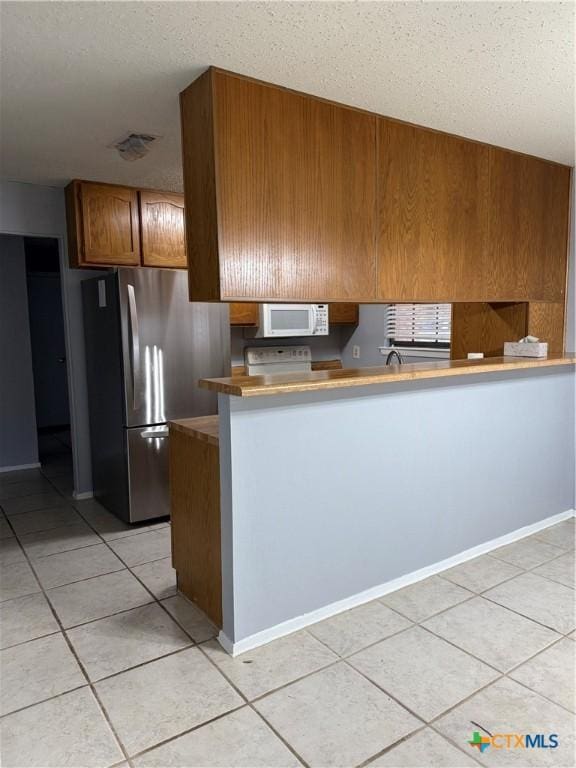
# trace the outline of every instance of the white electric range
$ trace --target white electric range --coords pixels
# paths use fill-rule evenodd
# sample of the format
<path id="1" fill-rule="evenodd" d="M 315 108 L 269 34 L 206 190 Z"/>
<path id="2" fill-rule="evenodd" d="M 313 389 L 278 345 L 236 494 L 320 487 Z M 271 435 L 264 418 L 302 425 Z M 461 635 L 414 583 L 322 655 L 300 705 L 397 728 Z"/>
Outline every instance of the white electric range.
<path id="1" fill-rule="evenodd" d="M 272 347 L 246 347 L 245 354 L 246 373 L 250 375 L 279 374 L 311 371 L 312 360 L 310 346 L 274 346 Z"/>

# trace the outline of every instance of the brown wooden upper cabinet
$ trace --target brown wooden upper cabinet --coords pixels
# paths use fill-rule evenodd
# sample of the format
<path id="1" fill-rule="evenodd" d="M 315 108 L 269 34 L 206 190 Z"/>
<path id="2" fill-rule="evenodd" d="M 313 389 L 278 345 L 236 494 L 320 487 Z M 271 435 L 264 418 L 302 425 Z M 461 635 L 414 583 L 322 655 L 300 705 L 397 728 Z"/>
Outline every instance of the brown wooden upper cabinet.
<path id="1" fill-rule="evenodd" d="M 396 300 L 434 302 L 439 301 L 479 300 L 484 296 L 483 273 L 488 203 L 488 147 L 456 137 L 381 118 L 378 123 L 378 292 L 381 301 Z"/>
<path id="2" fill-rule="evenodd" d="M 68 212 L 69 246 L 74 266 L 91 265 L 127 265 L 131 266 L 140 264 L 140 243 L 137 190 L 113 185 L 84 182 L 74 182 L 68 188 Z"/>
<path id="3" fill-rule="evenodd" d="M 489 246 L 485 262 L 486 294 L 497 294 L 507 300 L 522 300 L 527 298 L 546 301 L 563 301 L 566 286 L 567 248 L 569 225 L 570 168 L 543 160 L 492 147 L 490 147 Z"/>
<path id="4" fill-rule="evenodd" d="M 67 218 L 70 261 L 72 267 L 148 266 L 163 267 L 187 267 L 185 246 L 183 200 L 183 195 L 83 181 L 72 181 L 66 189 Z"/>
<path id="5" fill-rule="evenodd" d="M 351 303 L 340 303 L 330 304 L 329 309 L 329 325 L 357 325 L 359 321 L 359 305 L 356 303 Z"/>
<path id="6" fill-rule="evenodd" d="M 259 326 L 259 306 L 257 303 L 245 302 L 240 302 L 238 303 L 230 303 L 229 311 L 230 323 L 231 326 Z"/>
<path id="7" fill-rule="evenodd" d="M 209 69 L 181 94 L 181 109 L 190 288 L 191 299 L 235 301 L 386 302 L 390 301 L 459 302 L 562 301 L 565 293 L 570 175 L 569 167 L 365 112 L 216 69 Z"/>
<path id="8" fill-rule="evenodd" d="M 565 292 L 569 214 L 570 168 L 537 158 L 382 118 L 378 122 L 378 290 L 381 301 L 511 302 L 531 300 L 562 301 Z"/>
<path id="9" fill-rule="evenodd" d="M 181 104 L 187 239 L 190 264 L 190 296 L 192 300 L 225 300 L 345 301 L 359 297 L 375 299 L 375 141 L 376 119 L 373 115 L 211 68 L 181 94 Z"/>
<path id="10" fill-rule="evenodd" d="M 185 235 L 184 230 L 184 200 L 182 195 L 144 190 L 139 192 L 140 213 L 142 248 L 142 266 L 159 267 L 187 267 Z"/>

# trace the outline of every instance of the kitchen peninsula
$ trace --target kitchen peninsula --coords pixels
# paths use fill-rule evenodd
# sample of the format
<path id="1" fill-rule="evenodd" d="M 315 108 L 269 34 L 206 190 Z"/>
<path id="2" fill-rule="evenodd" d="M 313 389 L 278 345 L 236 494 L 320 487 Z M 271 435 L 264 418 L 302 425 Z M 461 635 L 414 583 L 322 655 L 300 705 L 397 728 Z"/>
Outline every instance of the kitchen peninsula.
<path id="1" fill-rule="evenodd" d="M 207 442 L 204 424 L 171 425 L 174 563 L 180 588 L 221 626 L 220 642 L 236 654 L 461 562 L 572 514 L 574 503 L 574 358 L 565 355 L 571 168 L 548 160 L 429 128 L 211 67 L 180 93 L 189 294 L 191 301 L 245 303 L 289 302 L 383 304 L 451 303 L 450 361 L 397 367 L 345 369 L 284 375 L 203 380 L 200 385 L 219 394 L 218 436 Z M 549 359 L 501 358 L 504 342 L 532 335 L 548 342 Z M 486 360 L 464 360 L 469 352 L 482 352 Z"/>
<path id="2" fill-rule="evenodd" d="M 217 491 L 198 491 L 196 513 L 205 516 L 202 526 L 195 521 L 194 536 L 205 541 L 207 531 L 212 537 L 210 565 L 193 587 L 180 575 L 189 562 L 200 568 L 193 552 L 186 550 L 186 510 L 173 508 L 174 561 L 180 589 L 207 611 L 200 592 L 207 587 L 206 572 L 214 573 L 214 553 L 217 549 L 219 583 L 208 584 L 213 596 L 221 587 L 221 615 L 209 614 L 221 626 L 220 641 L 230 653 L 239 653 L 464 561 L 571 515 L 574 495 L 574 455 L 566 451 L 574 421 L 574 356 L 539 360 L 504 358 L 295 374 L 278 377 L 240 377 L 201 381 L 201 386 L 219 392 L 219 423 L 197 425 L 183 422 L 171 425 L 171 433 L 196 443 L 217 482 Z M 196 482 L 200 464 L 181 462 L 173 478 L 173 499 L 180 501 Z"/>

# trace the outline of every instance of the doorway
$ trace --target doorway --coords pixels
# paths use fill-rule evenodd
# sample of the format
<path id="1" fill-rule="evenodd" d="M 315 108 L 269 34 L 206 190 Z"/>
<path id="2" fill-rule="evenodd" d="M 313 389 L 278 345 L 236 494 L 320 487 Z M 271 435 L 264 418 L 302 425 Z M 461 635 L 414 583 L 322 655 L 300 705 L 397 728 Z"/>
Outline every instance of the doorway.
<path id="1" fill-rule="evenodd" d="M 5 364 L 0 379 L 0 472 L 37 467 L 48 477 L 58 478 L 63 492 L 72 493 L 72 455 L 70 433 L 70 414 L 60 262 L 60 241 L 56 238 L 0 234 L 0 350 Z"/>
<path id="2" fill-rule="evenodd" d="M 28 307 L 39 458 L 43 473 L 50 478 L 62 477 L 62 491 L 72 491 L 72 459 L 65 337 L 58 239 L 53 238 L 24 237 Z"/>

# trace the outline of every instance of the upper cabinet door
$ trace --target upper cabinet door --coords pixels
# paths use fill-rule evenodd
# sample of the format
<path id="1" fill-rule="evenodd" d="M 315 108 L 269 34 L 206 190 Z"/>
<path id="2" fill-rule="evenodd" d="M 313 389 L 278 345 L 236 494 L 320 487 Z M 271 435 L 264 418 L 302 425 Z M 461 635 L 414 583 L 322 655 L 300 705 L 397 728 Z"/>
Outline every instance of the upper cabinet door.
<path id="1" fill-rule="evenodd" d="M 140 245 L 138 219 L 138 203 L 136 190 L 112 185 L 81 183 L 79 187 L 79 202 L 82 225 L 81 262 L 100 265 L 140 265 Z"/>
<path id="2" fill-rule="evenodd" d="M 487 266 L 488 294 L 507 300 L 526 300 L 563 301 L 565 295 L 569 209 L 570 168 L 540 159 L 492 147 L 490 151 L 490 188 L 489 233 L 490 251 Z"/>
<path id="3" fill-rule="evenodd" d="M 485 298 L 484 272 L 483 268 L 486 240 L 488 181 L 488 147 L 456 137 L 381 118 L 378 122 L 378 297 L 383 301 L 476 301 Z"/>
<path id="4" fill-rule="evenodd" d="M 151 191 L 139 191 L 142 249 L 142 262 L 144 266 L 157 267 L 170 267 L 183 268 L 187 266 L 184 224 L 184 199 L 182 195 Z"/>
<path id="5" fill-rule="evenodd" d="M 331 325 L 348 324 L 352 324 L 357 325 L 359 321 L 359 305 L 356 303 L 334 303 L 329 305 L 329 322 Z"/>
<path id="6" fill-rule="evenodd" d="M 182 94 L 182 125 L 187 223 L 191 269 L 191 299 L 329 301 L 375 297 L 375 116 L 216 70 L 210 70 Z"/>
<path id="7" fill-rule="evenodd" d="M 259 305 L 256 303 L 242 302 L 244 303 L 230 303 L 229 310 L 230 326 L 259 326 Z"/>

